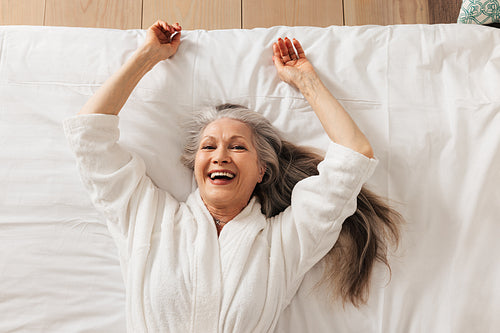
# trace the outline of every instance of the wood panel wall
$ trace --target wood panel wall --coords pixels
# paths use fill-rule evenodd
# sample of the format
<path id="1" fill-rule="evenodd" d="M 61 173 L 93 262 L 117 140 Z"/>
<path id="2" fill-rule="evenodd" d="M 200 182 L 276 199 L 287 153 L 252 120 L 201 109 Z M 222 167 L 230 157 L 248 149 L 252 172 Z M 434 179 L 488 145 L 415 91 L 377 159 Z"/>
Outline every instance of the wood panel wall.
<path id="1" fill-rule="evenodd" d="M 425 24 L 429 22 L 428 0 L 370 0 L 368 1 L 344 1 L 345 25 L 376 24 L 384 25 L 395 24 Z"/>
<path id="2" fill-rule="evenodd" d="M 424 23 L 455 23 L 458 16 L 461 0 L 0 0 L 0 24 L 14 24 L 39 25 L 93 27 L 125 29 L 146 28 L 160 18 L 172 23 L 177 21 L 186 29 L 219 29 L 268 27 L 278 25 L 287 25 L 292 26 L 301 25 L 316 26 L 380 24 L 378 25 Z"/>

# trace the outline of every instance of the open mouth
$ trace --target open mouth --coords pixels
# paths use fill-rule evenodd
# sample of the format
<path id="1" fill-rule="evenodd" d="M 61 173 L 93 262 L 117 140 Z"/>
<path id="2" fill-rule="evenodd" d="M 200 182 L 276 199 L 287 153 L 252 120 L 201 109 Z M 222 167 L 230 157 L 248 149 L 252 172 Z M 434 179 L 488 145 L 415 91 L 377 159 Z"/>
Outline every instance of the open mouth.
<path id="1" fill-rule="evenodd" d="M 209 177 L 212 182 L 216 184 L 224 184 L 229 182 L 235 178 L 235 174 L 231 172 L 227 171 L 213 171 L 208 174 Z"/>

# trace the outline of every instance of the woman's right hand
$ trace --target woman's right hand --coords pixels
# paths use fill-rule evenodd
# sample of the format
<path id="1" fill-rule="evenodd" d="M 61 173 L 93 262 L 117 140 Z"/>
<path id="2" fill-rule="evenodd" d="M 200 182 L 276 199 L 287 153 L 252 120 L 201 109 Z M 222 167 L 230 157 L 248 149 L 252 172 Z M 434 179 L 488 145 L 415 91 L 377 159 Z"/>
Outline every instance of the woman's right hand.
<path id="1" fill-rule="evenodd" d="M 145 41 L 121 67 L 117 72 L 115 72 L 87 102 L 80 111 L 79 114 L 108 114 L 117 115 L 142 77 L 154 67 L 159 61 L 167 59 L 176 53 L 180 43 L 181 28 L 177 23 L 174 25 L 169 25 L 165 22 L 159 20 L 148 29 Z"/>
<path id="2" fill-rule="evenodd" d="M 171 25 L 159 19 L 158 21 L 148 28 L 145 41 L 143 45 L 147 52 L 158 61 L 164 60 L 169 58 L 175 54 L 180 44 L 181 31 L 182 29 L 178 23 Z"/>

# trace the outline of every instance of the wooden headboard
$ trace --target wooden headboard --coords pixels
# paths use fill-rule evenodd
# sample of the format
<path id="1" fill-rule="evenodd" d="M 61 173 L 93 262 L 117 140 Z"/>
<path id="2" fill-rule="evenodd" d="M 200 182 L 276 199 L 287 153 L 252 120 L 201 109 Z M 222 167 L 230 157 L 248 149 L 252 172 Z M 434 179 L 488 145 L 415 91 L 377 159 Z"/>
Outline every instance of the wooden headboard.
<path id="1" fill-rule="evenodd" d="M 218 29 L 268 27 L 276 25 L 305 25 L 314 26 L 379 24 L 379 25 L 420 23 L 427 24 L 456 22 L 462 0 L 287 0 L 115 0 L 0 0 L 0 25 L 14 24 L 33 25 L 92 27 L 126 29 L 146 28 L 159 18 L 172 22 L 178 21 L 185 29 Z"/>

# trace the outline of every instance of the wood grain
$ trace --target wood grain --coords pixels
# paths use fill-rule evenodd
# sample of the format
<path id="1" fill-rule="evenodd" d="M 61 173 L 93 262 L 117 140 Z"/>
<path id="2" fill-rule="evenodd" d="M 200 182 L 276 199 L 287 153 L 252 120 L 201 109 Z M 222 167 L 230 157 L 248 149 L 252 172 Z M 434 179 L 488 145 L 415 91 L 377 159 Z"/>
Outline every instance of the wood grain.
<path id="1" fill-rule="evenodd" d="M 366 25 L 373 24 L 380 25 L 403 24 L 425 24 L 429 23 L 428 5 L 428 1 L 436 1 L 434 0 L 345 0 L 344 6 L 345 25 Z"/>
<path id="2" fill-rule="evenodd" d="M 218 29 L 268 27 L 276 25 L 307 25 L 311 26 L 379 24 L 384 25 L 393 24 L 434 23 L 456 23 L 462 0 L 0 0 L 0 24 L 54 25 L 114 28 L 126 29 L 137 28 L 147 28 L 159 18 L 172 22 L 177 21 L 186 29 Z"/>
<path id="3" fill-rule="evenodd" d="M 441 0 L 437 1 L 429 0 L 429 23 L 433 24 L 446 23 L 456 23 L 458 18 L 462 2 L 461 0 Z"/>
<path id="4" fill-rule="evenodd" d="M 107 28 L 126 29 L 141 28 L 142 12 L 142 0 L 128 0 L 124 1 L 118 0 L 46 0 L 46 4 L 45 25 L 58 26 L 66 26 L 89 27 Z"/>
<path id="5" fill-rule="evenodd" d="M 0 0 L 0 25 L 43 25 L 44 17 L 45 0 L 25 0 L 21 1 L 17 0 Z"/>
<path id="6" fill-rule="evenodd" d="M 266 0 L 242 0 L 242 5 L 243 13 L 242 17 L 243 23 L 243 28 L 249 29 L 257 27 L 269 27 L 278 25 L 297 26 L 318 26 L 323 27 L 331 25 L 343 25 L 343 21 L 342 0 L 276 0 L 272 1 Z"/>
<path id="7" fill-rule="evenodd" d="M 158 20 L 162 19 L 170 23 L 178 22 L 185 29 L 191 30 L 194 29 L 222 29 L 241 28 L 241 0 L 143 0 L 143 28 L 145 29 Z"/>

